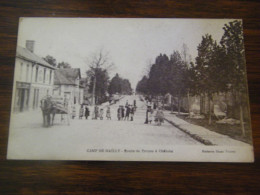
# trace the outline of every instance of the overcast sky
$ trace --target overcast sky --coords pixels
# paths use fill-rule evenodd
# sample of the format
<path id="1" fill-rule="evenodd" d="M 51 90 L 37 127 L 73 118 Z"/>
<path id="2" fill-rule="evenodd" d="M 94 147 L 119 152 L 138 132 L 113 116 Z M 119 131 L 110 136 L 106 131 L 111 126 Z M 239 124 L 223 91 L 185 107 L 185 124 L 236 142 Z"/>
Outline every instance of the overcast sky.
<path id="1" fill-rule="evenodd" d="M 110 71 L 110 79 L 118 72 L 121 77 L 129 79 L 133 89 L 142 77 L 149 62 L 154 62 L 155 58 L 161 53 L 169 55 L 175 50 L 181 51 L 183 43 L 187 45 L 190 53 L 193 59 L 197 56 L 197 45 L 201 42 L 202 36 L 208 33 L 212 35 L 215 40 L 219 41 L 223 33 L 223 29 L 224 24 L 234 20 L 204 19 L 122 19 L 82 18 L 24 18 L 20 20 L 18 36 L 18 45 L 25 47 L 25 40 L 35 40 L 35 53 L 42 57 L 49 55 L 53 56 L 58 62 L 64 61 L 70 63 L 73 68 L 81 68 L 82 77 L 86 77 L 85 73 L 88 67 L 86 62 L 91 55 L 101 49 L 109 53 L 110 59 L 115 65 L 114 69 Z"/>

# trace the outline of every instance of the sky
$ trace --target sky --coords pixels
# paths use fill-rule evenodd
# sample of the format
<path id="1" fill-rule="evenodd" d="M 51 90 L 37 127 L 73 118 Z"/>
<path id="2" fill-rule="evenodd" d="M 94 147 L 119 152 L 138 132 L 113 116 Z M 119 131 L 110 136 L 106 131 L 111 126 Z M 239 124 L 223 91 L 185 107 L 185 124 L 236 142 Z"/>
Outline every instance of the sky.
<path id="1" fill-rule="evenodd" d="M 190 55 L 194 60 L 197 55 L 197 47 L 206 33 L 211 34 L 214 39 L 219 42 L 223 34 L 223 25 L 235 19 L 138 19 L 94 18 L 21 18 L 19 23 L 18 40 L 18 45 L 24 47 L 26 40 L 35 40 L 34 53 L 42 57 L 49 55 L 53 56 L 58 62 L 68 62 L 74 68 L 80 68 L 82 77 L 86 77 L 85 73 L 88 68 L 88 63 L 93 55 L 101 50 L 109 55 L 109 60 L 114 63 L 114 68 L 109 71 L 110 79 L 117 73 L 123 78 L 129 79 L 133 89 L 135 89 L 137 83 L 146 72 L 149 63 L 153 63 L 156 57 L 161 53 L 169 56 L 175 50 L 181 51 L 183 44 L 187 45 Z"/>

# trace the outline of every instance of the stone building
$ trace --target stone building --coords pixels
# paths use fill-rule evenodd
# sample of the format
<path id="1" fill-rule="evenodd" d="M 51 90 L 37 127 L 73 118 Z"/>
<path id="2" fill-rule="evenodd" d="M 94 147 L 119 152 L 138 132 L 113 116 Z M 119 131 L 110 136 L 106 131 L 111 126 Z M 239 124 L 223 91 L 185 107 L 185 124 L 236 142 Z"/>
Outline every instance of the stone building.
<path id="1" fill-rule="evenodd" d="M 51 95 L 53 87 L 54 76 L 54 72 L 55 68 L 40 57 L 34 53 L 34 41 L 28 40 L 26 43 L 26 48 L 19 46 L 17 48 L 15 64 L 14 83 L 14 96 L 12 102 L 13 107 L 13 111 L 21 112 L 26 110 L 35 109 L 39 108 L 40 104 L 40 100 L 47 95 Z"/>

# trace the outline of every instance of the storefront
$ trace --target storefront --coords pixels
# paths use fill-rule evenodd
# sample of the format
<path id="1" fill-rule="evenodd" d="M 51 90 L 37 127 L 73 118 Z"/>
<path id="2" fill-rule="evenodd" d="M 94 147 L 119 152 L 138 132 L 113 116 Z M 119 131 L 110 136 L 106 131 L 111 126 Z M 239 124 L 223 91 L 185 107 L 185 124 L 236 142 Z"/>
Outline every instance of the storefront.
<path id="1" fill-rule="evenodd" d="M 29 101 L 30 87 L 30 83 L 20 82 L 17 81 L 16 84 L 16 89 L 15 102 L 14 109 L 15 111 L 19 111 L 21 112 L 25 110 L 28 110 L 29 106 Z"/>

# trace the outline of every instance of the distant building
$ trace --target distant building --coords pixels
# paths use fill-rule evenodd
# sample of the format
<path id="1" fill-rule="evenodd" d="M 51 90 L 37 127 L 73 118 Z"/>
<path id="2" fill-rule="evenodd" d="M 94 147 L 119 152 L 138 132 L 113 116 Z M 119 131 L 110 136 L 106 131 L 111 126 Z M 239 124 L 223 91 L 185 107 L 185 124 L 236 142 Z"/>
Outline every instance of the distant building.
<path id="1" fill-rule="evenodd" d="M 71 104 L 81 104 L 83 103 L 84 87 L 80 85 L 81 75 L 81 73 L 79 68 L 67 68 L 63 69 L 59 69 L 55 70 L 54 75 L 54 84 L 53 95 L 55 96 L 59 96 L 63 98 L 68 100 Z"/>
<path id="2" fill-rule="evenodd" d="M 41 98 L 47 95 L 51 95 L 53 86 L 54 76 L 53 78 L 55 68 L 40 57 L 34 53 L 34 41 L 28 40 L 26 43 L 26 48 L 18 46 L 17 48 L 15 64 L 14 86 L 13 109 L 15 111 L 21 112 L 30 109 L 35 109 L 39 107 Z"/>

